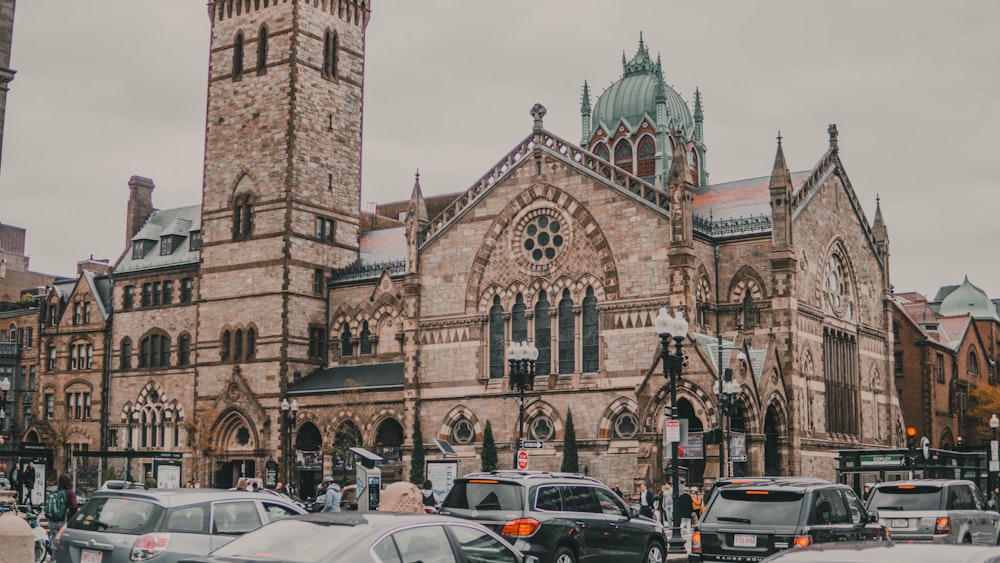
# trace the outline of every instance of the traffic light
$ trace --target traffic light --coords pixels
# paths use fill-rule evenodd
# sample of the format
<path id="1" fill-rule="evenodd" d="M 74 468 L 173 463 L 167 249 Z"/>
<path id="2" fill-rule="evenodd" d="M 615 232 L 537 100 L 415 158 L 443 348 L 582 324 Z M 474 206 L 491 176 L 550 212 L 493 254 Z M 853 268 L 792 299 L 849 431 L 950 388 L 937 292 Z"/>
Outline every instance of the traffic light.
<path id="1" fill-rule="evenodd" d="M 911 452 L 915 451 L 916 445 L 916 428 L 911 426 L 906 428 L 907 438 L 907 447 Z"/>

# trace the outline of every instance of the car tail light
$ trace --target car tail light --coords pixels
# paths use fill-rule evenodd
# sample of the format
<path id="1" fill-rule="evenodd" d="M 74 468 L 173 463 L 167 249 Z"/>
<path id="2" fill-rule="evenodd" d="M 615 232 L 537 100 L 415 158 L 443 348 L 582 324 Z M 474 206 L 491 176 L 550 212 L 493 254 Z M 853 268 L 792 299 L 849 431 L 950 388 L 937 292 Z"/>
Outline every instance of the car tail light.
<path id="1" fill-rule="evenodd" d="M 532 518 L 521 518 L 506 522 L 501 531 L 501 535 L 505 536 L 520 537 L 529 537 L 536 533 L 540 527 L 540 522 Z"/>
<path id="2" fill-rule="evenodd" d="M 806 547 L 812 544 L 812 540 L 811 535 L 800 535 L 795 537 L 793 543 L 794 547 Z"/>
<path id="3" fill-rule="evenodd" d="M 695 554 L 699 554 L 702 552 L 701 543 L 701 535 L 700 531 L 694 531 L 691 538 L 691 553 Z"/>
<path id="4" fill-rule="evenodd" d="M 950 534 L 952 529 L 951 524 L 950 517 L 941 517 L 936 519 L 935 534 Z"/>
<path id="5" fill-rule="evenodd" d="M 130 561 L 147 561 L 160 555 L 165 551 L 170 538 L 170 533 L 153 533 L 143 535 L 136 539 L 133 545 L 130 556 Z"/>

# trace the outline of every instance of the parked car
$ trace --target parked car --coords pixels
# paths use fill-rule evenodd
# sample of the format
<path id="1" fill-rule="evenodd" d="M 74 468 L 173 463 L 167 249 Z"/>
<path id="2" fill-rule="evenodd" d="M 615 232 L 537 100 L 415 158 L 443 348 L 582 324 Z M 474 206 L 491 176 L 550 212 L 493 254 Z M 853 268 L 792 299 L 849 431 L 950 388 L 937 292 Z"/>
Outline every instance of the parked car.
<path id="1" fill-rule="evenodd" d="M 822 544 L 802 549 L 785 550 L 764 560 L 765 563 L 897 563 L 1000 563 L 1000 555 L 996 548 L 979 546 L 896 542 L 876 542 L 836 544 Z"/>
<path id="2" fill-rule="evenodd" d="M 97 490 L 57 534 L 53 560 L 59 563 L 127 563 L 155 558 L 158 563 L 173 563 L 185 557 L 203 555 L 268 522 L 304 513 L 303 509 L 278 497 L 251 492 L 210 489 Z"/>
<path id="3" fill-rule="evenodd" d="M 464 562 L 539 563 L 536 558 L 522 554 L 493 532 L 472 522 L 432 515 L 408 513 L 351 512 L 316 513 L 284 519 L 264 526 L 237 539 L 206 556 L 186 559 L 183 563 L 202 563 L 280 561 L 338 563 L 395 563 L 415 561 L 450 563 Z"/>
<path id="4" fill-rule="evenodd" d="M 739 484 L 721 487 L 712 499 L 692 535 L 689 562 L 716 561 L 759 561 L 769 555 L 785 549 L 832 542 L 881 540 L 885 538 L 885 530 L 877 524 L 877 513 L 867 513 L 861 501 L 849 486 L 816 480 L 787 479 L 766 483 Z"/>
<path id="5" fill-rule="evenodd" d="M 895 540 L 947 542 L 945 543 L 973 543 L 995 545 L 1000 541 L 1000 513 L 993 509 L 988 509 L 986 499 L 973 482 L 965 480 L 925 479 L 879 483 L 871 489 L 867 508 L 878 511 L 880 523 L 888 529 Z"/>
<path id="6" fill-rule="evenodd" d="M 598 480 L 578 474 L 504 470 L 469 474 L 457 479 L 438 510 L 442 514 L 475 521 L 507 538 L 521 552 L 535 556 L 544 563 L 569 563 L 604 560 L 625 563 L 659 563 L 665 559 L 665 538 L 662 526 L 656 521 L 639 515 L 637 509 L 629 506 L 607 486 Z"/>
<path id="7" fill-rule="evenodd" d="M 724 476 L 715 481 L 704 497 L 701 513 L 704 514 L 710 501 L 714 498 L 723 487 L 731 485 L 767 484 L 782 481 L 792 481 L 804 483 L 814 482 L 817 483 L 824 483 L 828 482 L 818 478 L 810 477 L 780 476 Z"/>
<path id="8" fill-rule="evenodd" d="M 102 483 L 100 490 L 112 490 L 135 489 L 145 490 L 147 489 L 146 485 L 142 483 L 123 480 L 107 480 Z"/>

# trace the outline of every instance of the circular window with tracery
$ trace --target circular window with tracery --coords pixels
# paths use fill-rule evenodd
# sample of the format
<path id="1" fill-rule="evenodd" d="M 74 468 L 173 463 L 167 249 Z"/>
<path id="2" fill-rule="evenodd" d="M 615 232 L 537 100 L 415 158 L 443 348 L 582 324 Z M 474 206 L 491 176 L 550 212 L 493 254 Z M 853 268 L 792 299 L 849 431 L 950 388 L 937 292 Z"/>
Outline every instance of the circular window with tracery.
<path id="1" fill-rule="evenodd" d="M 570 235 L 567 221 L 557 209 L 549 208 L 529 210 L 520 218 L 512 232 L 511 246 L 514 254 L 521 265 L 531 271 L 535 271 L 549 269 L 565 255 L 570 241 Z"/>
<path id="2" fill-rule="evenodd" d="M 550 440 L 555 435 L 555 430 L 551 420 L 546 415 L 541 415 L 534 418 L 531 422 L 529 428 L 529 434 L 532 439 L 540 441 Z"/>
<path id="3" fill-rule="evenodd" d="M 613 439 L 633 439 L 637 435 L 638 427 L 636 417 L 630 412 L 626 411 L 619 414 L 616 418 L 613 424 Z"/>
<path id="4" fill-rule="evenodd" d="M 824 291 L 827 303 L 832 310 L 834 312 L 840 316 L 844 313 L 849 298 L 848 291 L 848 286 L 847 273 L 842 260 L 838 254 L 832 254 L 827 264 L 825 272 Z"/>
<path id="5" fill-rule="evenodd" d="M 451 442 L 455 444 L 469 444 L 473 442 L 475 438 L 475 431 L 471 422 L 467 419 L 463 417 L 454 423 L 452 427 L 451 438 Z"/>

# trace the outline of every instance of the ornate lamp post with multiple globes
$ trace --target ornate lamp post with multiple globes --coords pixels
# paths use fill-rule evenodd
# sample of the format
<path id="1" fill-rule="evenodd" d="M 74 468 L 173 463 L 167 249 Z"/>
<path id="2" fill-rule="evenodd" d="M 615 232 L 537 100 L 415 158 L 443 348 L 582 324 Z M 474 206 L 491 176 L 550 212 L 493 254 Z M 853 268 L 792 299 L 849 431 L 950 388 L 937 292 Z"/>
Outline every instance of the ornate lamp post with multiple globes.
<path id="1" fill-rule="evenodd" d="M 663 366 L 664 377 L 669 380 L 671 398 L 670 413 L 670 421 L 678 421 L 677 402 L 677 385 L 682 376 L 683 365 L 682 342 L 686 337 L 688 330 L 688 322 L 684 319 L 682 311 L 678 308 L 675 318 L 671 316 L 666 307 L 661 307 L 655 322 L 656 331 L 661 341 L 661 359 Z M 671 526 L 667 549 L 668 553 L 681 553 L 686 552 L 685 543 L 680 531 L 679 516 L 675 513 Z M 678 507 L 679 487 L 678 442 L 672 440 L 671 447 L 672 490 L 674 507 Z M 674 354 L 670 353 L 671 339 L 674 344 Z"/>
<path id="2" fill-rule="evenodd" d="M 535 371 L 535 363 L 539 354 L 537 347 L 524 341 L 519 342 L 513 342 L 507 350 L 509 367 L 509 390 L 518 390 L 519 416 L 518 443 L 514 453 L 514 468 L 517 469 L 517 458 L 519 450 L 524 446 L 525 390 L 533 390 Z"/>
<path id="3" fill-rule="evenodd" d="M 299 406 L 297 399 L 293 398 L 290 403 L 285 397 L 280 404 L 280 408 L 286 432 L 285 447 L 286 474 L 285 479 L 285 483 L 291 483 L 293 478 L 294 457 L 293 442 L 293 435 L 296 423 Z"/>
<path id="4" fill-rule="evenodd" d="M 994 413 L 989 420 L 989 425 L 991 429 L 991 441 L 988 455 L 989 465 L 988 470 L 989 489 L 988 498 L 992 499 L 994 489 L 999 486 L 997 482 L 997 470 L 1000 465 L 997 454 L 998 450 L 997 433 L 998 426 L 1000 426 L 1000 417 Z"/>

